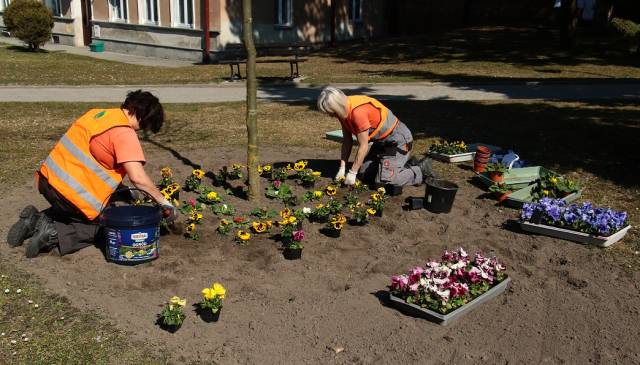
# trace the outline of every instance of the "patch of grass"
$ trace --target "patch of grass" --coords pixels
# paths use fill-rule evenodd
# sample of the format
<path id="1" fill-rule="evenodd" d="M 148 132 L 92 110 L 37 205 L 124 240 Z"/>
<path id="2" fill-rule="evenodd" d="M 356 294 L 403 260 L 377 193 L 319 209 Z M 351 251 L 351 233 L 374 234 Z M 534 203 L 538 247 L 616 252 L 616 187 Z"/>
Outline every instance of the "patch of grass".
<path id="1" fill-rule="evenodd" d="M 526 26 L 492 26 L 468 28 L 399 39 L 386 39 L 341 44 L 334 48 L 325 48 L 313 51 L 300 67 L 308 82 L 326 83 L 347 82 L 478 81 L 525 79 L 640 79 L 640 58 L 628 56 L 626 48 L 617 46 L 616 38 L 598 37 L 579 37 L 577 46 L 569 51 L 561 47 L 557 29 L 536 25 Z M 218 82 L 228 76 L 228 65 L 198 65 L 176 68 L 149 67 L 108 61 L 58 52 L 38 53 L 25 52 L 14 46 L 0 45 L 0 63 L 4 66 L 0 77 L 0 84 L 35 85 L 96 85 L 197 84 Z M 285 64 L 264 64 L 258 64 L 258 76 L 264 81 L 282 81 L 289 71 Z"/>
<path id="2" fill-rule="evenodd" d="M 0 262 L 0 333 L 0 362 L 8 364 L 159 364 L 166 361 L 149 355 L 150 351 L 140 351 L 145 348 L 144 344 L 127 340 L 124 334 L 92 311 L 78 310 L 65 298 L 45 292 L 41 285 L 29 275 L 6 262 Z"/>

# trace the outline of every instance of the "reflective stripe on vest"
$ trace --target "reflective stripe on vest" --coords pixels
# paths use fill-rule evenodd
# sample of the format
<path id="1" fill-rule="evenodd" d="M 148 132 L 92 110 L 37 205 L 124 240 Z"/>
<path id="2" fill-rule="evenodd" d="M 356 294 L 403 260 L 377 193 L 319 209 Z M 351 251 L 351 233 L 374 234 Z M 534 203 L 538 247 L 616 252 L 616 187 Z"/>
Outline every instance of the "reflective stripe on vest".
<path id="1" fill-rule="evenodd" d="M 398 120 L 389 109 L 376 99 L 367 96 L 359 95 L 348 97 L 349 107 L 348 119 L 353 119 L 353 110 L 359 106 L 366 104 L 370 104 L 380 111 L 381 118 L 380 122 L 376 128 L 370 128 L 368 135 L 369 140 L 375 139 L 377 141 L 381 141 L 393 132 L 399 121 Z"/>
<path id="2" fill-rule="evenodd" d="M 103 205 L 120 183 L 124 175 L 123 171 L 105 168 L 91 155 L 90 142 L 92 138 L 101 134 L 114 127 L 130 127 L 128 119 L 121 109 L 93 109 L 75 121 L 52 150 L 40 168 L 40 173 L 57 192 L 81 211 L 88 219 L 93 220 L 100 214 Z"/>
<path id="3" fill-rule="evenodd" d="M 57 175 L 57 177 L 70 187 L 71 189 L 96 211 L 100 211 L 102 208 L 102 203 L 97 201 L 94 196 L 81 186 L 72 176 L 68 174 L 61 168 L 57 165 L 51 157 L 47 157 L 43 164 L 50 170 Z"/>

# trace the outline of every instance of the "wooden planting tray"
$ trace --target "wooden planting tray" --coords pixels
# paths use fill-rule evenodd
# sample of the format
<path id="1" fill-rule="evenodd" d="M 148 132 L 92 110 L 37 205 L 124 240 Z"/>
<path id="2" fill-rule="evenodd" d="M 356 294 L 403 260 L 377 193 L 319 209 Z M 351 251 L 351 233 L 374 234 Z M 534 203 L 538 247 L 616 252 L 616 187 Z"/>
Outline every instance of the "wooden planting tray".
<path id="1" fill-rule="evenodd" d="M 557 227 L 529 222 L 523 221 L 519 221 L 522 230 L 534 233 L 572 241 L 584 244 L 589 244 L 601 247 L 608 247 L 622 239 L 627 233 L 631 227 L 631 225 L 629 225 L 617 232 L 609 236 L 604 237 L 600 236 L 595 236 L 584 233 Z"/>
<path id="2" fill-rule="evenodd" d="M 552 172 L 542 166 L 531 166 L 533 167 L 515 168 L 508 170 L 504 173 L 504 184 L 513 190 L 518 190 L 527 187 L 540 178 L 543 173 L 548 173 Z M 489 177 L 489 172 L 484 172 L 475 176 L 482 184 L 488 187 L 494 184 Z"/>
<path id="3" fill-rule="evenodd" d="M 511 278 L 507 276 L 507 278 L 480 296 L 468 303 L 447 314 L 442 314 L 419 306 L 414 304 L 410 304 L 402 299 L 390 294 L 390 300 L 392 305 L 399 310 L 410 315 L 420 317 L 437 323 L 444 326 L 461 317 L 483 303 L 497 296 L 503 292 L 508 288 Z"/>
<path id="4" fill-rule="evenodd" d="M 536 187 L 535 183 L 534 185 L 530 185 L 521 189 L 511 193 L 505 201 L 506 206 L 518 209 L 522 207 L 524 203 L 530 203 L 534 201 L 531 195 L 532 190 Z M 581 196 L 583 189 L 580 190 L 561 199 L 568 203 L 572 202 L 576 200 Z"/>

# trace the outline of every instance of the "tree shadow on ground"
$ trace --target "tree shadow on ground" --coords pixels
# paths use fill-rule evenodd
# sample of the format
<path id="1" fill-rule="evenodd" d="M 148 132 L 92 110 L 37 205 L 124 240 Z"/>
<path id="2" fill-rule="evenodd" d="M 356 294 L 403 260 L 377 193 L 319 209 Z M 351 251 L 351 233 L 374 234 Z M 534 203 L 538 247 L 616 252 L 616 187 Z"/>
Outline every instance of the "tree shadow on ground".
<path id="1" fill-rule="evenodd" d="M 411 130 L 417 141 L 436 137 L 451 140 L 479 141 L 512 149 L 533 165 L 541 165 L 559 172 L 565 172 L 583 170 L 626 187 L 640 186 L 634 167 L 640 166 L 640 154 L 637 149 L 640 138 L 640 109 L 632 103 L 614 102 L 610 104 L 605 102 L 597 103 L 500 102 L 438 101 L 406 101 L 390 100 L 385 103 Z"/>

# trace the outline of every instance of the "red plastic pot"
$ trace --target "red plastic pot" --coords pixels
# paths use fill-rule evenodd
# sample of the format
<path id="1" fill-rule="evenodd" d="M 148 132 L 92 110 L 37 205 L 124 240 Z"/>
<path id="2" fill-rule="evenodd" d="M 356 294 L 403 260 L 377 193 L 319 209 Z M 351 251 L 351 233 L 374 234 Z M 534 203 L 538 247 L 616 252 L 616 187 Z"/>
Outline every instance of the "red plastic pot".
<path id="1" fill-rule="evenodd" d="M 483 155 L 489 155 L 491 154 L 491 150 L 488 147 L 484 146 L 477 146 L 476 151 L 476 155 L 480 154 Z"/>
<path id="2" fill-rule="evenodd" d="M 501 203 L 507 199 L 508 199 L 509 195 L 512 192 L 508 192 L 506 193 L 496 193 L 494 194 L 497 198 L 499 203 L 500 202 Z"/>
<path id="3" fill-rule="evenodd" d="M 483 164 L 483 163 L 474 162 L 474 172 L 479 173 L 481 173 L 485 171 L 486 167 L 486 163 Z"/>

